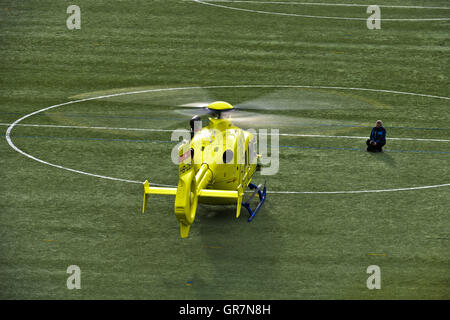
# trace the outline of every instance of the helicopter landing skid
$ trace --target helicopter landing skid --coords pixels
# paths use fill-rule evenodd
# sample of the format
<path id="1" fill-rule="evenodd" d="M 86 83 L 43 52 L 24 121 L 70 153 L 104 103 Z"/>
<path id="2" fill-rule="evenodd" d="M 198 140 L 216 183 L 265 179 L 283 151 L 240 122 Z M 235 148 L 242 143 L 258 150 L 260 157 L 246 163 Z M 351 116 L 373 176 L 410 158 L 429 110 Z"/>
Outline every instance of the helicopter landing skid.
<path id="1" fill-rule="evenodd" d="M 261 184 L 257 186 L 255 184 L 251 183 L 248 185 L 251 190 L 254 190 L 253 193 L 247 201 L 242 203 L 242 206 L 246 208 L 250 215 L 247 222 L 251 222 L 260 208 L 264 202 L 266 197 L 266 188 L 265 183 L 263 189 Z M 257 192 L 259 196 L 259 202 L 254 211 L 250 207 L 250 203 L 256 194 Z"/>

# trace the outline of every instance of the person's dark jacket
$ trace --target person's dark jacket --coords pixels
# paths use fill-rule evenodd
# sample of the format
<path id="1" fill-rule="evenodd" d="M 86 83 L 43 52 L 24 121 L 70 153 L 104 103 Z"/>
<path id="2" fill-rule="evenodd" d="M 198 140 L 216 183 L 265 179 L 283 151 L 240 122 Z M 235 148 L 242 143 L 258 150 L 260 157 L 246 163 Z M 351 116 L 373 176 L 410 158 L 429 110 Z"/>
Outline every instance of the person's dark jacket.
<path id="1" fill-rule="evenodd" d="M 386 132 L 385 128 L 381 126 L 382 127 L 374 127 L 371 132 L 370 139 L 371 141 L 375 141 L 378 144 L 385 144 L 386 142 Z"/>

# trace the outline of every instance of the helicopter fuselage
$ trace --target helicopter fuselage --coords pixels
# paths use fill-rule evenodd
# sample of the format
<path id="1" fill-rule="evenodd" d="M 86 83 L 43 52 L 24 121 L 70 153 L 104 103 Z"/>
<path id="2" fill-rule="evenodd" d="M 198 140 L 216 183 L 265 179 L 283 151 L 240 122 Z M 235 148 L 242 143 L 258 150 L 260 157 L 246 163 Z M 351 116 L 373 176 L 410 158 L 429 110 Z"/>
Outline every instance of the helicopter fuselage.
<path id="1" fill-rule="evenodd" d="M 212 172 L 211 178 L 205 189 L 236 190 L 241 186 L 245 188 L 251 181 L 253 175 L 256 170 L 257 159 L 255 135 L 233 125 L 229 119 L 223 119 L 209 118 L 209 124 L 205 127 L 195 133 L 189 144 L 187 151 L 187 145 L 180 147 L 180 159 L 183 159 L 183 155 L 190 152 L 190 165 L 188 158 L 180 162 L 180 171 L 185 171 L 191 169 L 185 166 L 192 166 L 192 168 L 197 174 L 205 163 Z M 235 203 L 235 199 L 204 197 L 200 197 L 199 202 L 206 203 L 219 204 Z"/>
<path id="2" fill-rule="evenodd" d="M 257 186 L 251 183 L 252 177 L 256 170 L 258 160 L 256 134 L 242 129 L 233 125 L 229 117 L 223 115 L 234 108 L 230 104 L 220 101 L 209 105 L 208 108 L 215 116 L 209 118 L 209 123 L 206 127 L 197 129 L 193 122 L 200 122 L 198 115 L 191 120 L 191 137 L 190 141 L 185 140 L 178 148 L 179 178 L 177 188 L 150 186 L 148 180 L 144 182 L 144 190 L 143 213 L 145 210 L 149 194 L 156 194 L 175 195 L 174 213 L 180 224 L 180 236 L 185 239 L 189 233 L 190 227 L 194 221 L 197 209 L 198 203 L 219 204 L 236 204 L 236 219 L 240 216 L 242 206 L 248 210 L 250 215 L 249 222 L 251 221 L 265 200 L 266 188 L 261 185 Z M 249 206 L 249 202 L 257 192 L 261 201 L 253 212 Z M 248 201 L 243 201 L 244 192 L 247 187 L 255 191 Z"/>

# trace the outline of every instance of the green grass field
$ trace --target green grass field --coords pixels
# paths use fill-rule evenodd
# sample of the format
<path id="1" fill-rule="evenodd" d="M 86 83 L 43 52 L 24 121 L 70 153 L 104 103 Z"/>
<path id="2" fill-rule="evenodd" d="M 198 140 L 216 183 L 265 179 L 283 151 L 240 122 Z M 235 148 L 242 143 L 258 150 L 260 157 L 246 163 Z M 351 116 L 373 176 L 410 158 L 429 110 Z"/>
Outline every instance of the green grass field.
<path id="1" fill-rule="evenodd" d="M 230 9 L 183 0 L 123 1 L 23 1 L 3 0 L 0 7 L 0 134 L 0 299 L 450 299 L 450 100 L 450 20 L 430 21 L 382 21 L 380 30 L 368 30 L 364 20 L 304 18 L 297 15 L 367 18 L 366 7 L 242 2 L 209 2 L 245 10 Z M 177 105 L 200 101 L 224 100 L 234 104 L 252 101 L 256 104 L 291 107 L 257 111 L 267 120 L 248 123 L 246 127 L 280 129 L 280 133 L 316 136 L 280 136 L 280 165 L 278 174 L 270 176 L 255 175 L 254 183 L 266 182 L 269 193 L 263 208 L 251 224 L 244 214 L 236 221 L 234 207 L 200 206 L 188 239 L 181 239 L 171 197 L 151 196 L 147 214 L 140 214 L 143 191 L 141 184 L 85 175 L 40 163 L 13 150 L 5 138 L 8 126 L 21 117 L 41 109 L 74 100 L 144 90 L 149 92 L 96 99 L 65 105 L 27 117 L 11 130 L 11 140 L 21 151 L 49 163 L 95 175 L 172 185 L 178 182 L 177 166 L 171 163 L 171 129 L 189 128 L 188 117 Z M 450 9 L 381 8 L 382 18 L 399 19 L 450 18 Z M 367 154 L 364 139 L 348 137 L 366 137 L 377 119 L 382 119 L 389 138 L 383 154 Z M 377 4 L 448 7 L 448 1 L 380 0 Z M 66 8 L 72 3 L 81 7 L 81 30 L 68 30 Z M 381 290 L 368 290 L 366 267 L 377 264 L 381 269 Z M 81 267 L 81 290 L 67 290 L 67 269 L 71 264 Z M 413 190 L 351 193 L 319 193 L 339 191 L 362 191 L 409 188 Z M 251 10 L 277 12 L 285 15 L 256 13 Z M 370 90 L 333 89 L 328 87 L 374 89 Z M 169 88 L 192 88 L 181 90 L 149 91 Z M 375 4 L 367 0 L 358 0 L 357 4 Z M 326 3 L 351 3 L 343 1 L 327 0 Z M 448 186 L 413 189 L 444 184 Z M 413 95 L 386 91 L 424 94 Z"/>

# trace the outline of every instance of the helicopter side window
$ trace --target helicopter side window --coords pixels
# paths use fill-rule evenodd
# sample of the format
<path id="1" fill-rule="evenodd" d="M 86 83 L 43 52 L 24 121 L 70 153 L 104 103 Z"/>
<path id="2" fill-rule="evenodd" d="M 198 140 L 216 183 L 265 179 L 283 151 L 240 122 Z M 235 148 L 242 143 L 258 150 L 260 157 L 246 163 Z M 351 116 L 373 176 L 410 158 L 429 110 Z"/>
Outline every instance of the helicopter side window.
<path id="1" fill-rule="evenodd" d="M 227 164 L 228 163 L 233 159 L 234 154 L 232 150 L 228 149 L 223 153 L 223 163 Z"/>

